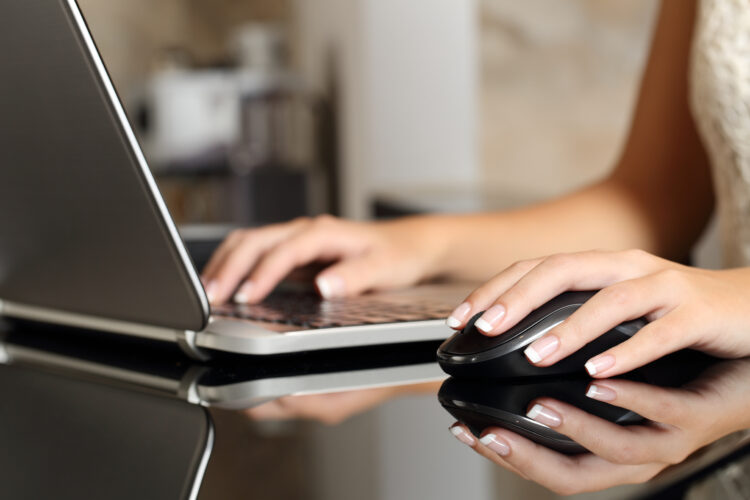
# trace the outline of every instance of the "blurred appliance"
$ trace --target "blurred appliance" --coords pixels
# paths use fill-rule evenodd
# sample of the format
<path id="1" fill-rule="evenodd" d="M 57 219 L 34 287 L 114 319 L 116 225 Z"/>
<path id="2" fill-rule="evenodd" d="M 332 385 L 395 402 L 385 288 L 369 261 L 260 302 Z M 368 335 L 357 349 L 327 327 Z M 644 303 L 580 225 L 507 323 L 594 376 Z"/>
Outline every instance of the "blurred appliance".
<path id="1" fill-rule="evenodd" d="M 228 70 L 191 70 L 176 68 L 170 68 L 155 74 L 145 84 L 136 114 L 138 126 L 144 149 L 157 169 L 170 164 L 200 161 L 204 157 L 225 154 L 229 147 L 238 141 L 240 126 L 240 108 L 239 89 L 236 72 Z"/>
<path id="2" fill-rule="evenodd" d="M 239 138 L 239 101 L 238 84 L 235 72 L 227 70 L 192 70 L 171 68 L 154 75 L 145 85 L 136 114 L 137 123 L 145 151 L 156 167 L 199 159 L 208 155 L 225 153 Z"/>
<path id="3" fill-rule="evenodd" d="M 263 224 L 328 211 L 326 193 L 320 193 L 327 185 L 319 170 L 315 150 L 315 103 L 300 79 L 286 64 L 284 32 L 276 26 L 252 23 L 238 27 L 230 36 L 228 45 L 229 61 L 220 68 L 191 68 L 176 60 L 170 60 L 146 82 L 136 98 L 134 116 L 146 154 L 152 164 L 175 216 L 180 223 L 210 223 Z"/>

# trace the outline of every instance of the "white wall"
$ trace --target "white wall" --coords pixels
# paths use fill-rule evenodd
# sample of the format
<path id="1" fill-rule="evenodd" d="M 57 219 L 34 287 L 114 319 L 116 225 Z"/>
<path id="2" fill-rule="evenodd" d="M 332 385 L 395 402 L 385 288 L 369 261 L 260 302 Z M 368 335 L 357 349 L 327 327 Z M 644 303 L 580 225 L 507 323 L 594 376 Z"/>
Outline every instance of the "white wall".
<path id="1" fill-rule="evenodd" d="M 301 69 L 307 78 L 319 86 L 324 85 L 328 58 L 335 53 L 338 69 L 340 100 L 341 155 L 343 166 L 342 187 L 345 215 L 360 218 L 366 216 L 371 193 L 437 184 L 441 186 L 474 185 L 478 176 L 477 107 L 477 39 L 476 4 L 473 0 L 425 0 L 406 2 L 397 0 L 297 0 L 295 7 L 297 42 Z"/>

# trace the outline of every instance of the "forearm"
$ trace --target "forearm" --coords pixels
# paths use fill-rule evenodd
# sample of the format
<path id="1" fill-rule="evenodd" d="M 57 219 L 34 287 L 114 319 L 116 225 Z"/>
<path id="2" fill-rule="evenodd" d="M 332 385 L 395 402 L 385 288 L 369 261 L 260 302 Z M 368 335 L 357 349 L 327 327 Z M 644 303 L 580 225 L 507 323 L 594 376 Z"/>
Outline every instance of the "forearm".
<path id="1" fill-rule="evenodd" d="M 653 220 L 645 213 L 640 202 L 631 191 L 611 178 L 574 193 L 555 200 L 514 211 L 462 216 L 432 216 L 423 218 L 423 237 L 443 243 L 435 245 L 439 252 L 432 274 L 468 279 L 483 280 L 515 261 L 555 253 L 597 248 L 608 249 L 641 248 L 658 254 L 659 240 L 653 228 Z"/>

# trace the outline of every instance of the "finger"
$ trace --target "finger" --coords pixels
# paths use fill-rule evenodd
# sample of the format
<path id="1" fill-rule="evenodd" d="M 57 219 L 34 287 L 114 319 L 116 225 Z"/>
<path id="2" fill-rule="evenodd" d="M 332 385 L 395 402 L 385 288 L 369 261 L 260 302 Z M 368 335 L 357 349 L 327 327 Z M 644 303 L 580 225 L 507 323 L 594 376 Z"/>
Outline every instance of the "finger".
<path id="1" fill-rule="evenodd" d="M 216 252 L 204 273 L 204 279 L 207 293 L 210 297 L 212 303 L 219 304 L 226 301 L 242 279 L 255 264 L 262 253 L 282 241 L 290 235 L 309 225 L 309 219 L 301 218 L 287 223 L 274 225 L 252 230 L 240 230 L 233 232 Z"/>
<path id="2" fill-rule="evenodd" d="M 252 286 L 245 294 L 249 302 L 256 302 L 263 299 L 294 268 L 307 264 L 315 260 L 336 260 L 359 255 L 364 250 L 361 243 L 358 239 L 348 237 L 348 233 L 343 233 L 334 227 L 326 226 L 312 226 L 306 230 L 296 233 L 263 255 L 257 265 L 248 278 Z"/>
<path id="3" fill-rule="evenodd" d="M 528 417 L 569 437 L 596 455 L 610 462 L 618 464 L 634 465 L 665 461 L 665 456 L 680 445 L 679 436 L 675 437 L 675 433 L 669 432 L 667 426 L 657 429 L 646 425 L 632 426 L 622 426 L 590 414 L 576 407 L 548 398 L 540 398 L 532 403 L 527 414 Z M 672 428 L 678 433 L 678 429 Z"/>
<path id="4" fill-rule="evenodd" d="M 260 230 L 256 232 L 248 233 L 246 237 L 229 252 L 217 268 L 212 279 L 215 302 L 222 303 L 229 299 L 232 293 L 243 279 L 257 263 L 263 254 L 273 248 L 286 233 L 275 231 L 266 231 Z M 236 298 L 241 302 L 248 302 L 247 293 L 253 284 L 245 282 L 239 291 Z"/>
<path id="5" fill-rule="evenodd" d="M 493 305 L 477 322 L 477 327 L 488 335 L 498 335 L 513 326 L 532 311 L 559 294 L 567 290 L 593 290 L 603 288 L 617 282 L 638 277 L 644 274 L 644 266 L 639 258 L 632 257 L 627 252 L 612 252 L 592 251 L 573 254 L 558 254 L 545 259 L 523 276 L 511 287 L 497 298 Z"/>
<path id="6" fill-rule="evenodd" d="M 349 296 L 355 296 L 370 290 L 378 288 L 378 284 L 384 280 L 386 273 L 384 268 L 388 265 L 369 255 L 344 259 L 320 272 L 315 280 L 316 286 L 321 296 L 327 299 Z M 399 283 L 391 281 L 391 285 L 395 287 Z"/>
<path id="7" fill-rule="evenodd" d="M 627 380 L 596 380 L 589 385 L 586 395 L 593 399 L 609 403 L 634 412 L 649 420 L 682 428 L 690 418 L 691 410 L 695 405 L 696 398 L 700 397 L 690 391 L 679 389 L 669 389 Z"/>
<path id="8" fill-rule="evenodd" d="M 567 495 L 589 491 L 601 490 L 619 484 L 644 482 L 649 479 L 666 466 L 662 464 L 624 465 L 611 463 L 593 454 L 567 456 L 535 443 L 510 431 L 499 428 L 489 428 L 483 434 L 483 438 L 491 434 L 497 439 L 503 439 L 510 446 L 510 452 L 502 459 L 529 479 L 538 483 L 560 494 Z"/>
<path id="9" fill-rule="evenodd" d="M 461 329 L 465 327 L 468 320 L 478 312 L 487 309 L 495 300 L 500 295 L 504 293 L 522 277 L 542 261 L 542 258 L 520 261 L 509 267 L 475 290 L 454 310 L 446 321 L 448 326 L 455 329 Z M 489 312 L 494 315 L 494 310 Z"/>
<path id="10" fill-rule="evenodd" d="M 601 378 L 611 377 L 627 372 L 656 360 L 668 354 L 690 346 L 694 343 L 695 325 L 692 316 L 677 309 L 665 316 L 645 326 L 632 337 L 624 342 L 588 360 L 585 365 L 587 370 L 592 377 Z"/>
<path id="11" fill-rule="evenodd" d="M 205 282 L 209 282 L 215 274 L 217 269 L 227 256 L 239 243 L 246 231 L 242 230 L 235 230 L 230 233 L 221 243 L 211 256 L 201 273 L 202 278 Z"/>
<path id="12" fill-rule="evenodd" d="M 553 328 L 543 337 L 530 344 L 525 351 L 527 358 L 533 363 L 539 366 L 549 366 L 577 351 L 582 347 L 623 322 L 640 318 L 657 310 L 666 310 L 672 302 L 664 299 L 657 291 L 652 275 L 645 277 L 618 282 L 599 291 L 563 322 Z"/>

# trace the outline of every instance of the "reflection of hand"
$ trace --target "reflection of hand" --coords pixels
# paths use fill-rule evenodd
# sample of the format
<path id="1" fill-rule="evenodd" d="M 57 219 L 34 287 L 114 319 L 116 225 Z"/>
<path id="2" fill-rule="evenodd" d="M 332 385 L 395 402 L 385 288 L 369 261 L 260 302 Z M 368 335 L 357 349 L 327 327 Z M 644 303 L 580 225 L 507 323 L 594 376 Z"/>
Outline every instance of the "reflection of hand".
<path id="1" fill-rule="evenodd" d="M 593 377 L 609 377 L 623 373 L 677 350 L 690 347 L 724 357 L 735 358 L 750 355 L 750 268 L 716 271 L 704 270 L 680 265 L 637 250 L 619 252 L 596 251 L 556 255 L 545 258 L 521 262 L 510 267 L 473 292 L 448 321 L 451 326 L 460 329 L 475 312 L 488 309 L 476 323 L 478 329 L 491 336 L 501 334 L 534 309 L 566 290 L 601 290 L 566 320 L 529 346 L 525 352 L 528 359 L 540 366 L 552 365 L 623 321 L 645 316 L 652 321 L 629 340 L 591 359 L 585 366 Z"/>
<path id="2" fill-rule="evenodd" d="M 528 440 L 508 430 L 497 428 L 486 428 L 480 441 L 475 439 L 462 424 L 454 424 L 451 430 L 461 441 L 473 447 L 478 453 L 499 465 L 561 494 L 567 494 L 604 489 L 615 485 L 647 481 L 669 465 L 681 462 L 694 451 L 732 432 L 750 427 L 750 401 L 747 397 L 747 385 L 750 378 L 750 359 L 742 359 L 715 366 L 692 383 L 680 389 L 667 389 L 624 380 L 596 380 L 589 387 L 587 395 L 638 413 L 652 421 L 646 425 L 621 426 L 593 416 L 572 406 L 552 399 L 542 398 L 530 405 L 529 416 L 578 442 L 592 452 L 574 456 L 563 455 Z"/>
<path id="3" fill-rule="evenodd" d="M 431 382 L 406 386 L 383 387 L 326 394 L 291 396 L 286 396 L 245 411 L 247 415 L 254 420 L 278 420 L 301 419 L 317 420 L 330 425 L 337 424 L 356 414 L 363 412 L 381 404 L 390 399 L 401 395 L 430 392 L 435 393 L 440 383 Z"/>
<path id="4" fill-rule="evenodd" d="M 409 285 L 428 277 L 439 252 L 439 244 L 422 234 L 428 225 L 415 218 L 383 223 L 366 223 L 342 220 L 329 216 L 323 216 L 312 219 L 305 218 L 259 228 L 234 231 L 219 247 L 204 270 L 203 279 L 212 304 L 220 304 L 229 299 L 232 292 L 242 283 L 234 299 L 239 302 L 259 302 L 293 269 L 315 261 L 337 261 L 318 275 L 315 283 L 323 297 L 330 298 L 355 295 L 371 289 L 382 289 Z"/>

